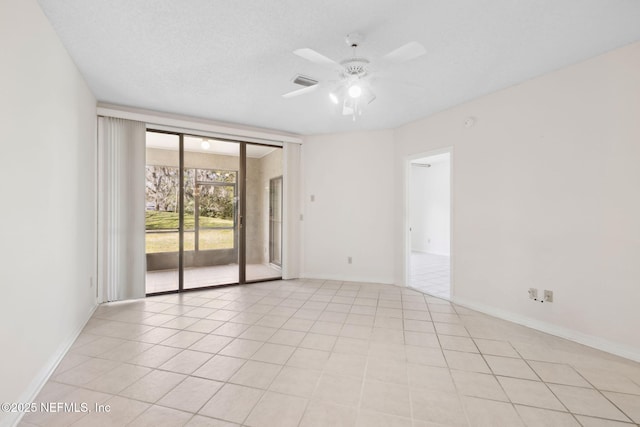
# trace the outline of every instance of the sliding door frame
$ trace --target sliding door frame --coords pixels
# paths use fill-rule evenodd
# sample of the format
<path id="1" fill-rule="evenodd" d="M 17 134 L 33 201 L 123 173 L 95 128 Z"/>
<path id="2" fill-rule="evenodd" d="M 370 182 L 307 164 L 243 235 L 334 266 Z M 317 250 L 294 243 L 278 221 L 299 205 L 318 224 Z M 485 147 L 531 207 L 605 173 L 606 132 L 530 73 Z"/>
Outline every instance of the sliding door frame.
<path id="1" fill-rule="evenodd" d="M 242 242 L 240 248 L 243 253 L 244 261 L 241 265 L 241 276 L 245 280 L 240 284 L 247 284 L 278 280 L 282 280 L 282 266 L 280 266 L 280 275 L 273 277 L 250 280 L 246 280 L 246 251 L 247 247 L 246 240 L 246 184 L 246 145 L 257 145 L 276 148 L 283 150 L 282 146 L 271 144 L 266 144 L 251 142 L 241 142 L 243 148 L 241 148 L 241 155 L 244 148 L 244 157 L 241 161 L 241 166 L 244 165 L 244 176 L 242 182 L 243 183 L 241 192 L 242 194 L 242 205 L 245 213 L 244 217 L 245 223 L 243 226 Z M 280 177 L 283 179 L 283 186 L 284 184 L 284 177 L 281 173 Z M 281 238 L 282 242 L 285 239 Z"/>
<path id="2" fill-rule="evenodd" d="M 178 292 L 182 292 L 184 289 L 184 195 L 185 197 L 184 190 L 185 186 L 184 179 L 184 134 L 180 133 L 179 136 L 179 211 L 179 251 L 178 274 L 179 279 L 178 284 Z"/>
<path id="3" fill-rule="evenodd" d="M 239 219 L 238 223 L 239 235 L 239 257 L 238 261 L 239 269 L 239 284 L 243 284 L 246 283 L 246 228 L 245 224 L 246 212 L 246 143 L 240 143 L 240 169 L 238 174 L 239 188 Z"/>
<path id="4" fill-rule="evenodd" d="M 146 132 L 153 132 L 179 136 L 179 228 L 178 277 L 178 289 L 174 290 L 146 293 L 145 296 L 152 296 L 195 291 L 277 280 L 281 280 L 282 276 L 246 281 L 246 196 L 247 144 L 273 147 L 282 150 L 282 146 L 270 144 L 255 143 L 217 137 L 211 137 L 218 141 L 235 143 L 239 144 L 239 168 L 237 177 L 236 187 L 239 191 L 238 196 L 237 224 L 238 240 L 238 282 L 184 289 L 184 198 L 185 194 L 184 171 L 184 140 L 185 136 L 203 137 L 199 135 L 193 135 L 188 133 L 160 130 L 148 127 Z"/>
<path id="5" fill-rule="evenodd" d="M 281 269 L 282 267 L 282 248 L 283 240 L 282 236 L 283 198 L 283 176 L 281 175 L 277 177 L 271 178 L 269 184 L 269 263 L 274 265 Z M 275 182 L 278 187 L 279 201 L 279 206 L 277 207 L 280 219 L 280 226 L 279 251 L 278 262 L 274 262 L 273 256 L 275 243 L 273 236 L 274 218 L 273 194 L 272 194 Z"/>

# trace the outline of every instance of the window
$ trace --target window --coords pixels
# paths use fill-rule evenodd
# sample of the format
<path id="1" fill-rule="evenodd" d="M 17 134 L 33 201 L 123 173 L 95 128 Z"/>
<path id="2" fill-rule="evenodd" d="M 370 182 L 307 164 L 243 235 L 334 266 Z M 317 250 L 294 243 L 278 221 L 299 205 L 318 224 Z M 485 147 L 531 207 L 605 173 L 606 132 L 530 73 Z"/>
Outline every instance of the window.
<path id="1" fill-rule="evenodd" d="M 187 168 L 184 173 L 185 193 L 184 250 L 191 251 L 233 249 L 237 246 L 235 229 L 237 213 L 237 171 Z M 146 165 L 146 253 L 178 252 L 179 206 L 179 168 L 168 166 Z"/>

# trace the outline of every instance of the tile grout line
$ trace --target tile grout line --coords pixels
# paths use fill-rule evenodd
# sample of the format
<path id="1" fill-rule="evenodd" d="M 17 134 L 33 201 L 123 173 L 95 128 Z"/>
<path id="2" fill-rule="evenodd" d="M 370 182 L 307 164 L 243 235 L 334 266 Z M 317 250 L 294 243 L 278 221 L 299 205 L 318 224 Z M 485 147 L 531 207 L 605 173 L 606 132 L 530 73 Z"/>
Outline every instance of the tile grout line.
<path id="1" fill-rule="evenodd" d="M 374 335 L 377 331 L 390 333 L 397 330 L 393 322 L 387 323 L 378 320 L 387 319 L 395 321 L 399 319 L 402 330 L 403 343 L 399 343 L 406 349 L 407 343 L 407 332 L 425 333 L 421 331 L 407 331 L 407 325 L 408 319 L 405 314 L 408 310 L 428 313 L 430 318 L 428 322 L 433 325 L 435 337 L 444 360 L 459 401 L 463 395 L 458 388 L 452 376 L 452 370 L 448 360 L 444 355 L 441 339 L 441 335 L 454 337 L 465 338 L 458 335 L 451 335 L 449 330 L 445 333 L 438 333 L 435 327 L 437 323 L 460 325 L 467 333 L 466 338 L 470 339 L 479 353 L 464 350 L 459 352 L 469 354 L 479 354 L 484 362 L 489 368 L 492 377 L 497 381 L 497 376 L 485 358 L 485 354 L 480 350 L 475 338 L 469 334 L 464 325 L 464 319 L 452 303 L 444 303 L 447 307 L 452 307 L 453 313 L 439 310 L 435 312 L 449 315 L 454 314 L 459 322 L 444 320 L 440 316 L 439 323 L 434 320 L 431 306 L 438 303 L 430 300 L 436 298 L 421 294 L 427 310 L 422 310 L 408 304 L 416 302 L 409 299 L 412 295 L 403 289 L 394 289 L 385 294 L 386 287 L 376 287 L 371 291 L 360 285 L 355 289 L 351 286 L 346 286 L 348 282 L 340 282 L 336 288 L 336 283 L 331 281 L 313 282 L 313 286 L 304 287 L 304 292 L 286 284 L 281 284 L 276 287 L 261 287 L 256 294 L 251 288 L 246 292 L 235 292 L 237 288 L 218 294 L 213 298 L 203 297 L 210 294 L 206 291 L 187 300 L 181 299 L 176 302 L 169 302 L 176 299 L 163 295 L 163 301 L 146 301 L 149 309 L 162 311 L 146 311 L 146 307 L 138 305 L 134 308 L 130 306 L 124 307 L 112 306 L 113 310 L 104 309 L 96 314 L 95 320 L 88 331 L 83 333 L 83 337 L 94 337 L 89 341 L 75 348 L 79 350 L 86 346 L 87 350 L 91 349 L 90 345 L 94 342 L 94 347 L 99 348 L 98 340 L 113 340 L 118 343 L 112 346 L 106 345 L 106 350 L 90 355 L 70 351 L 68 354 L 74 354 L 88 359 L 80 363 L 57 373 L 56 377 L 91 362 L 95 360 L 101 360 L 112 362 L 115 366 L 99 374 L 95 377 L 82 385 L 78 385 L 60 382 L 52 378 L 52 382 L 68 385 L 76 389 L 97 391 L 84 386 L 96 379 L 103 377 L 113 370 L 123 366 L 143 367 L 151 370 L 127 386 L 123 390 L 146 377 L 154 371 L 175 373 L 186 377 L 155 401 L 158 402 L 186 381 L 187 377 L 202 378 L 193 374 L 217 355 L 245 360 L 233 374 L 237 374 L 252 359 L 253 355 L 268 343 L 295 348 L 283 363 L 261 362 L 279 366 L 278 370 L 265 389 L 258 387 L 250 387 L 261 390 L 261 396 L 248 413 L 247 418 L 270 389 L 274 381 L 282 372 L 297 349 L 304 349 L 324 351 L 329 354 L 327 361 L 335 354 L 339 354 L 335 350 L 341 338 L 348 339 L 356 337 L 340 334 L 348 324 L 357 328 L 361 327 L 370 331 L 367 340 L 367 350 L 361 382 L 359 398 L 357 408 L 357 418 L 362 410 L 365 383 L 370 366 L 370 361 L 373 356 L 371 344 L 375 342 L 380 342 L 392 344 L 396 341 L 380 340 L 383 335 Z M 187 350 L 208 355 L 210 357 L 189 373 L 178 373 L 160 367 Z M 267 328 L 273 328 L 274 332 L 267 338 L 240 338 L 245 332 L 255 326 L 262 327 L 261 321 L 275 310 L 286 308 L 296 310 L 285 315 L 274 315 L 287 319 L 277 327 L 269 326 L 263 326 Z M 155 367 L 130 362 L 134 359 L 158 346 L 175 349 L 179 352 L 170 357 Z M 252 354 L 247 357 L 227 356 L 219 353 L 238 339 L 261 343 Z M 211 352 L 191 349 L 210 335 L 229 338 L 231 340 L 215 352 Z M 300 332 L 302 336 L 297 345 L 273 343 L 269 341 L 273 336 L 281 331 L 294 332 Z M 181 332 L 187 332 L 195 334 L 201 334 L 197 340 L 184 347 L 162 344 Z M 312 334 L 334 338 L 329 347 L 318 346 L 322 348 L 302 347 L 302 343 Z M 151 342 L 140 341 L 140 337 L 160 328 L 175 331 L 170 336 L 164 337 L 161 341 Z M 371 314 L 363 314 L 359 312 L 353 312 L 355 307 L 371 307 L 367 304 L 355 304 L 358 298 L 372 299 L 373 292 L 377 295 L 375 309 Z M 150 346 L 126 359 L 122 359 L 117 352 L 118 348 L 123 350 L 131 343 L 143 344 Z M 188 330 L 189 326 L 204 320 L 219 321 L 223 323 L 208 332 L 204 332 Z M 510 342 L 506 341 L 516 353 L 535 374 L 552 394 L 571 415 L 576 419 L 576 415 L 571 412 L 550 388 L 547 382 L 543 381 L 537 371 L 531 367 L 528 359 L 524 359 L 519 351 L 514 349 Z M 215 333 L 217 329 L 229 324 L 246 326 L 243 331 L 233 336 L 219 335 Z M 330 373 L 325 363 L 316 381 L 310 398 L 305 398 L 306 402 L 299 423 L 300 424 L 319 385 L 320 380 L 325 373 Z M 292 319 L 306 320 L 310 322 L 310 327 L 304 330 L 284 329 L 284 325 Z M 405 364 L 405 371 L 409 393 L 409 406 L 411 419 L 416 422 L 411 394 L 409 372 L 406 368 L 409 363 L 406 353 L 401 360 Z M 311 330 L 321 322 L 339 325 L 337 330 L 330 334 L 326 328 L 319 332 Z M 150 327 L 146 331 L 133 335 L 125 334 L 122 329 L 126 325 L 135 325 L 143 328 Z M 357 322 L 348 322 L 351 315 L 365 316 L 372 318 L 373 324 L 369 325 L 363 325 Z M 156 315 L 161 315 L 173 317 L 163 323 L 152 325 L 142 322 Z M 223 320 L 211 319 L 207 317 L 221 311 L 232 311 L 236 313 L 233 317 Z M 202 308 L 215 310 L 206 317 L 192 317 L 187 314 Z M 624 415 L 631 419 L 599 389 L 587 380 L 586 382 Z M 230 301 L 221 308 L 204 307 L 213 301 Z M 309 302 L 324 303 L 323 308 L 304 308 Z M 499 381 L 499 386 L 520 418 L 520 414 Z M 180 319 L 197 319 L 193 322 L 182 328 L 176 326 L 189 321 Z M 207 402 L 226 384 L 234 384 L 229 377 Z M 301 301 L 294 306 L 282 305 L 286 301 Z M 138 321 L 131 321 L 137 312 L 143 313 Z M 193 299 L 198 305 L 188 305 L 183 303 Z M 119 325 L 114 332 L 109 331 L 109 325 Z M 121 391 L 115 394 L 105 393 L 110 396 L 108 400 L 115 396 L 126 397 L 119 395 Z M 466 407 L 462 405 L 468 423 L 470 416 L 467 412 Z M 566 413 L 563 411 L 545 408 L 539 408 L 562 413 Z M 187 312 L 177 307 L 192 307 Z M 199 410 L 191 413 L 191 420 L 206 403 Z M 256 320 L 251 321 L 251 314 L 256 315 Z M 240 322 L 236 318 L 246 315 Z M 637 396 L 632 393 L 620 393 L 626 395 Z M 339 295 L 340 290 L 345 291 L 345 295 Z M 267 303 L 261 302 L 267 298 L 271 298 Z M 235 303 L 233 310 L 227 307 Z M 348 310 L 344 310 L 341 305 L 348 306 Z M 400 310 L 398 313 L 385 310 Z M 110 332 L 116 335 L 101 335 Z M 326 313 L 330 321 L 323 318 Z M 528 405 L 521 405 L 534 408 L 539 407 Z M 331 282 L 332 287 L 324 287 Z M 400 308 L 395 305 L 399 300 Z M 268 310 L 262 307 L 271 306 Z M 585 378 L 582 374 L 578 372 L 580 377 Z M 246 302 L 238 302 L 244 298 Z M 384 313 L 380 313 L 380 309 L 384 309 Z M 381 306 L 381 300 L 386 302 Z M 354 339 L 364 339 L 360 336 Z M 218 298 L 226 295 L 225 299 Z M 204 303 L 200 300 L 209 300 Z M 174 314 L 164 313 L 170 311 Z M 255 311 L 250 309 L 255 306 Z M 355 354 L 348 352 L 344 354 Z M 506 376 L 512 378 L 523 378 Z M 291 396 L 302 397 L 297 395 Z"/>
<path id="2" fill-rule="evenodd" d="M 444 360 L 456 393 L 459 402 L 465 417 L 466 422 L 468 426 L 471 426 L 471 419 L 465 404 L 464 403 L 460 393 L 451 373 L 451 367 L 449 361 L 443 351 L 439 336 L 436 332 L 436 338 L 438 341 L 440 351 Z M 430 306 L 425 295 L 424 299 L 427 306 L 428 311 L 433 323 L 433 318 Z M 435 324 L 434 326 L 434 332 L 435 330 Z"/>
<path id="3" fill-rule="evenodd" d="M 567 413 L 571 414 L 573 418 L 577 421 L 577 419 L 575 415 L 565 404 L 554 392 L 549 386 L 542 378 L 538 372 L 530 365 L 529 361 L 522 356 L 521 352 L 514 348 L 514 350 L 524 362 L 529 369 L 533 372 L 539 380 L 546 388 L 565 409 Z M 547 408 L 540 408 L 543 409 L 549 409 Z"/>
<path id="4" fill-rule="evenodd" d="M 597 387 L 590 381 L 576 368 L 571 365 L 570 366 L 575 370 L 577 374 L 585 380 L 592 388 L 594 390 L 598 393 L 607 401 L 611 404 L 623 414 L 630 422 L 634 422 L 633 418 L 631 417 L 616 404 L 604 394 L 604 392 Z M 579 415 L 584 415 L 588 416 L 589 415 L 583 414 Z M 620 421 L 619 419 L 614 421 Z"/>

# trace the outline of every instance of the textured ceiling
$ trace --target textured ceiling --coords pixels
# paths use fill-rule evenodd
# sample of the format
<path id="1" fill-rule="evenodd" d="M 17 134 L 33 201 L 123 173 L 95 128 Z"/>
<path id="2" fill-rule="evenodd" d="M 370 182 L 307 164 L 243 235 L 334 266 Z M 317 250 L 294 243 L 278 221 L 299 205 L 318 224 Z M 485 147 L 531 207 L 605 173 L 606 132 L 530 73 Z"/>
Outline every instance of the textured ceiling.
<path id="1" fill-rule="evenodd" d="M 304 134 L 315 134 L 370 129 L 392 128 L 477 97 L 640 40 L 640 0 L 429 0 L 269 0 L 38 0 L 96 97 L 103 102 Z M 356 31 L 366 35 L 358 54 L 374 61 L 398 46 L 414 40 L 423 44 L 428 54 L 407 63 L 382 68 L 372 84 L 377 98 L 356 122 L 341 115 L 329 101 L 326 90 L 321 90 L 286 100 L 280 94 L 299 88 L 290 81 L 298 73 L 322 80 L 336 79 L 336 73 L 291 54 L 293 50 L 307 46 L 339 62 L 352 52 L 344 42 L 344 35 Z"/>

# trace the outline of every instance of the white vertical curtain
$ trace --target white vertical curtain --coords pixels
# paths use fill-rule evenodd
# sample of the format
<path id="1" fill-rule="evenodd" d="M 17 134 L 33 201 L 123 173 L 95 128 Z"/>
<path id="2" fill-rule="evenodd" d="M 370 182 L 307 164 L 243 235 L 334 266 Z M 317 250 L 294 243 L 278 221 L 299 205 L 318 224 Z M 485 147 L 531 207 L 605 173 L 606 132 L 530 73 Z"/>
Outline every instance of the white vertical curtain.
<path id="1" fill-rule="evenodd" d="M 145 144 L 146 123 L 108 117 L 100 117 L 98 125 L 98 184 L 99 188 L 98 205 L 98 275 L 102 301 L 113 301 L 143 297 L 145 293 L 145 272 L 146 268 L 145 245 Z"/>
<path id="2" fill-rule="evenodd" d="M 297 143 L 289 143 L 285 142 L 283 145 L 283 174 L 284 178 L 283 187 L 283 261 L 283 268 L 282 273 L 283 279 L 292 279 L 300 277 L 300 264 L 301 260 L 300 253 L 300 226 L 301 204 L 300 193 L 301 189 L 300 182 L 301 177 L 300 164 L 301 145 Z"/>

